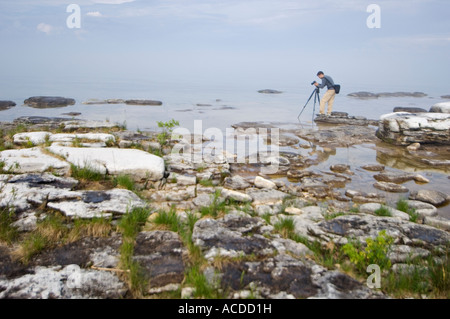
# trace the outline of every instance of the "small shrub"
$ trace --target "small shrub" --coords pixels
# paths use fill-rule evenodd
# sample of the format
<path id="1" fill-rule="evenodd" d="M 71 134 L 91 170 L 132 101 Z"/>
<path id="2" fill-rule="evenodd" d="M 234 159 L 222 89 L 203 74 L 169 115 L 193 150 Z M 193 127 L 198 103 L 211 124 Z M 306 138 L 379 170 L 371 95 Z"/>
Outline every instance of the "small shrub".
<path id="1" fill-rule="evenodd" d="M 393 243 L 394 239 L 386 234 L 386 230 L 382 230 L 375 239 L 370 238 L 366 239 L 366 246 L 364 249 L 359 242 L 351 241 L 343 246 L 342 251 L 349 257 L 351 264 L 352 262 L 361 273 L 365 273 L 367 267 L 372 264 L 377 264 L 382 269 L 389 269 L 391 266 L 391 262 L 388 257 L 388 254 Z"/>
<path id="2" fill-rule="evenodd" d="M 180 125 L 178 121 L 177 121 L 173 119 L 167 122 L 157 121 L 158 127 L 162 129 L 162 132 L 157 135 L 157 139 L 160 144 L 162 147 L 168 144 L 168 142 L 175 127 Z"/>

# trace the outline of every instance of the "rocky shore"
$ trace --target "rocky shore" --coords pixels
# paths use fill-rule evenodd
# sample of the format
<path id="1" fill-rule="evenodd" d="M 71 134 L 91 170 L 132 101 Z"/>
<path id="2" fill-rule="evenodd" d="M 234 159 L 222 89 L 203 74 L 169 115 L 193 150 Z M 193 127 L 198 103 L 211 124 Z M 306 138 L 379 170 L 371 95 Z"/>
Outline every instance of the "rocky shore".
<path id="1" fill-rule="evenodd" d="M 211 161 L 197 161 L 189 150 L 200 151 L 209 144 L 204 136 L 194 136 L 189 140 L 169 141 L 159 132 L 132 132 L 114 124 L 61 118 L 28 117 L 1 124 L 0 157 L 0 298 L 243 298 L 390 298 L 403 297 L 426 298 L 447 298 L 449 289 L 449 265 L 450 221 L 438 215 L 439 208 L 448 204 L 450 198 L 445 189 L 422 189 L 410 191 L 406 183 L 429 184 L 428 176 L 395 170 L 378 163 L 367 163 L 359 167 L 337 162 L 322 170 L 314 169 L 338 149 L 378 143 L 376 122 L 343 114 L 336 114 L 329 118 L 341 123 L 316 129 L 280 128 L 280 139 L 264 141 L 282 148 L 278 156 L 262 155 L 257 163 L 236 163 L 228 153 Z M 363 174 L 370 174 L 375 192 L 366 192 L 346 186 Z M 381 289 L 369 288 L 367 266 L 374 263 L 381 268 Z M 410 152 L 414 158 L 436 160 L 436 154 L 421 145 Z M 237 123 L 233 128 L 242 133 L 249 127 L 272 129 L 275 125 L 262 123 Z M 273 175 L 263 175 L 260 169 L 275 162 L 280 169 Z M 176 146 L 185 151 L 180 154 L 170 152 Z M 390 127 L 382 117 L 380 127 Z M 385 146 L 386 154 L 393 150 Z M 441 163 L 447 169 L 450 163 Z"/>

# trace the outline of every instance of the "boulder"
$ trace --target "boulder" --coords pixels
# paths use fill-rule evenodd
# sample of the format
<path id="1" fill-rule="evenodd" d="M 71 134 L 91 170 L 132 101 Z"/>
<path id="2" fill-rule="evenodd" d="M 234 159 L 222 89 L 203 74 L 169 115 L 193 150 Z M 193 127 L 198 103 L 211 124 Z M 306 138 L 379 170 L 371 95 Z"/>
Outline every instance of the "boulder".
<path id="1" fill-rule="evenodd" d="M 422 108 L 412 107 L 395 107 L 393 110 L 394 113 L 402 112 L 413 113 L 424 113 L 428 112 L 426 110 Z"/>
<path id="2" fill-rule="evenodd" d="M 73 105 L 75 104 L 75 100 L 70 98 L 59 97 L 41 96 L 34 96 L 36 97 L 31 97 L 25 100 L 23 104 L 36 108 L 43 108 L 64 107 L 69 105 Z"/>
<path id="3" fill-rule="evenodd" d="M 289 195 L 283 192 L 273 189 L 252 189 L 250 188 L 246 190 L 246 192 L 250 197 L 253 201 L 253 205 L 272 205 L 282 201 L 285 198 L 289 196 Z"/>
<path id="4" fill-rule="evenodd" d="M 378 97 L 378 95 L 374 93 L 362 91 L 360 92 L 356 92 L 347 94 L 347 96 L 362 99 L 377 99 Z"/>
<path id="5" fill-rule="evenodd" d="M 63 157 L 72 164 L 82 168 L 86 167 L 100 172 L 105 174 L 118 175 L 129 175 L 138 181 L 146 180 L 155 181 L 161 180 L 164 176 L 165 169 L 164 160 L 159 157 L 140 150 L 132 149 L 100 148 L 85 148 L 63 147 L 54 144 L 47 149 L 53 153 Z"/>
<path id="6" fill-rule="evenodd" d="M 89 100 L 82 102 L 82 104 L 89 105 L 99 105 L 105 104 L 109 103 L 105 100 L 93 99 L 89 99 Z"/>
<path id="7" fill-rule="evenodd" d="M 430 112 L 435 113 L 450 113 L 450 102 L 440 102 L 442 103 L 438 103 L 431 107 Z"/>
<path id="8" fill-rule="evenodd" d="M 134 105 L 151 106 L 161 106 L 163 103 L 161 101 L 149 100 L 127 100 L 124 102 L 128 105 Z"/>
<path id="9" fill-rule="evenodd" d="M 221 194 L 225 199 L 231 199 L 236 201 L 239 202 L 247 203 L 252 202 L 253 199 L 252 198 L 250 195 L 240 192 L 232 190 L 227 189 L 223 188 L 225 189 L 222 189 Z"/>
<path id="10" fill-rule="evenodd" d="M 362 205 L 361 205 L 359 209 L 360 213 L 371 214 L 375 214 L 376 211 L 383 207 L 385 207 L 390 213 L 392 217 L 395 217 L 400 219 L 409 221 L 410 220 L 410 216 L 406 213 L 390 207 L 381 205 L 382 204 L 376 203 L 367 203 Z"/>
<path id="11" fill-rule="evenodd" d="M 407 205 L 412 209 L 414 209 L 415 213 L 416 213 L 423 217 L 433 217 L 438 215 L 437 208 L 433 205 L 421 201 L 411 200 L 406 200 Z"/>
<path id="12" fill-rule="evenodd" d="M 420 191 L 415 191 L 410 194 L 409 199 L 425 202 L 431 204 L 435 206 L 439 206 L 444 204 L 450 200 L 450 196 L 446 194 L 439 191 L 431 190 L 418 190 Z"/>
<path id="13" fill-rule="evenodd" d="M 260 176 L 256 176 L 254 182 L 255 186 L 259 188 L 268 189 L 277 189 L 277 187 L 275 183 Z"/>
<path id="14" fill-rule="evenodd" d="M 11 108 L 17 105 L 16 104 L 16 103 L 12 101 L 6 101 L 0 100 L 0 111 L 6 110 Z"/>
<path id="15" fill-rule="evenodd" d="M 377 130 L 370 126 L 352 125 L 343 125 L 330 128 L 316 130 L 304 129 L 294 131 L 297 136 L 320 146 L 346 147 L 348 146 L 369 143 L 374 143 L 376 140 L 375 131 Z"/>
<path id="16" fill-rule="evenodd" d="M 224 181 L 224 187 L 235 190 L 242 190 L 250 187 L 251 185 L 250 183 L 241 176 L 239 175 L 235 175 L 231 177 L 226 177 Z"/>
<path id="17" fill-rule="evenodd" d="M 409 192 L 408 188 L 405 187 L 401 185 L 395 183 L 385 182 L 376 182 L 373 186 L 378 189 L 388 192 L 397 193 L 405 193 Z"/>
<path id="18" fill-rule="evenodd" d="M 258 93 L 267 94 L 280 94 L 284 92 L 282 92 L 277 90 L 269 89 L 262 89 L 264 90 L 259 90 Z"/>
<path id="19" fill-rule="evenodd" d="M 371 120 L 361 116 L 348 116 L 348 114 L 343 112 L 333 112 L 328 116 L 318 114 L 314 121 L 320 123 L 336 124 L 355 125 L 367 126 L 368 125 L 378 126 L 378 120 Z"/>
<path id="20" fill-rule="evenodd" d="M 384 171 L 385 167 L 384 165 L 374 164 L 368 164 L 360 167 L 364 169 L 364 170 L 371 171 L 375 172 Z"/>
<path id="21" fill-rule="evenodd" d="M 383 172 L 374 176 L 375 179 L 380 182 L 385 182 L 401 184 L 402 183 L 413 180 L 420 183 L 429 183 L 429 180 L 419 174 L 403 173 L 404 172 L 399 173 L 393 172 Z"/>
<path id="22" fill-rule="evenodd" d="M 324 232 L 336 235 L 340 237 L 355 238 L 364 243 L 366 238 L 376 238 L 381 230 L 386 230 L 387 235 L 403 242 L 408 242 L 417 247 L 424 248 L 428 250 L 437 248 L 438 246 L 445 247 L 449 244 L 450 236 L 448 232 L 426 225 L 417 224 L 406 220 L 389 217 L 381 217 L 360 213 L 357 215 L 349 215 L 339 216 L 331 220 L 321 222 L 318 226 Z"/>
<path id="23" fill-rule="evenodd" d="M 382 116 L 380 121 L 379 128 L 376 134 L 381 140 L 397 145 L 407 146 L 413 143 L 428 144 L 437 144 L 450 145 L 450 114 L 446 113 L 420 113 L 416 114 L 406 113 L 390 113 Z"/>

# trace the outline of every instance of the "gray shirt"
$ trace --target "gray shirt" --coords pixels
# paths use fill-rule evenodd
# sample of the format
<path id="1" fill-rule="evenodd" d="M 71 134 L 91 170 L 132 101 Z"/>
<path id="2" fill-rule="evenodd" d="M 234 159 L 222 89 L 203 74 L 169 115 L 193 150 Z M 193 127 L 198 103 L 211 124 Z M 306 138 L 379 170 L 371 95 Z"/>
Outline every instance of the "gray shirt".
<path id="1" fill-rule="evenodd" d="M 334 84 L 335 86 L 333 79 L 329 76 L 325 75 L 323 79 L 322 80 L 322 84 L 318 84 L 320 85 L 318 87 L 322 89 L 322 87 L 323 89 L 326 85 L 328 90 L 333 89 L 334 89 Z"/>

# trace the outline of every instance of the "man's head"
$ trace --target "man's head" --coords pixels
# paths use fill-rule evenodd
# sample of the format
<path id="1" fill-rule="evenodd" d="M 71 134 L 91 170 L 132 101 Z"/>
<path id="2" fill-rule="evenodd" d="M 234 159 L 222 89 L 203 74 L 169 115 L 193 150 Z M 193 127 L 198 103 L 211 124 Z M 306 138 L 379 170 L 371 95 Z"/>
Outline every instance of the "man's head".
<path id="1" fill-rule="evenodd" d="M 317 74 L 317 75 L 321 80 L 324 76 L 324 73 L 321 71 L 320 70 Z"/>

